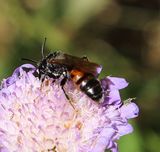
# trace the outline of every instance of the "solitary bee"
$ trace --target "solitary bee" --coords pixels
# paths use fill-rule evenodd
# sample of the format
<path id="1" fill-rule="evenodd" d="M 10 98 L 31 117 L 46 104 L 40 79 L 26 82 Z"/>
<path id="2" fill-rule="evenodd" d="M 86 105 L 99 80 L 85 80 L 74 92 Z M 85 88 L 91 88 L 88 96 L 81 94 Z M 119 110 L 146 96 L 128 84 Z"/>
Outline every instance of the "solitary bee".
<path id="1" fill-rule="evenodd" d="M 55 79 L 61 79 L 60 85 L 67 99 L 69 100 L 69 97 L 66 92 L 64 88 L 65 83 L 70 80 L 74 82 L 80 89 L 83 92 L 89 97 L 95 101 L 99 101 L 102 97 L 102 88 L 100 83 L 98 79 L 97 79 L 102 69 L 103 68 L 99 65 L 95 63 L 88 61 L 87 57 L 82 57 L 82 58 L 74 56 L 60 52 L 54 52 L 49 54 L 45 57 L 44 57 L 43 53 L 45 42 L 42 46 L 42 59 L 38 65 L 39 78 L 43 81 L 47 77 Z"/>

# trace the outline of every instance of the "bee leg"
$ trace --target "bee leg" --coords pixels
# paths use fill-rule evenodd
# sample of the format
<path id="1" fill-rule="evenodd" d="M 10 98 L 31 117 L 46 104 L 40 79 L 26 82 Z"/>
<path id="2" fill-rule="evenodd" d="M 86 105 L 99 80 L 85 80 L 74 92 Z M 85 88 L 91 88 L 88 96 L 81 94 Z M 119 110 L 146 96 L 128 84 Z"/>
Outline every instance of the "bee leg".
<path id="1" fill-rule="evenodd" d="M 40 73 L 38 76 L 40 81 L 43 82 L 45 80 L 46 76 L 45 74 L 40 75 Z"/>
<path id="2" fill-rule="evenodd" d="M 46 74 L 40 75 L 39 73 L 38 77 L 41 82 L 41 83 L 40 87 L 41 85 L 40 89 L 42 90 L 43 84 L 44 81 L 46 76 L 44 75 Z"/>
<path id="3" fill-rule="evenodd" d="M 67 99 L 69 100 L 69 97 L 66 92 L 64 88 L 64 86 L 67 80 L 67 78 L 63 78 L 60 84 L 63 91 Z"/>
<path id="4" fill-rule="evenodd" d="M 64 88 L 64 86 L 68 78 L 66 77 L 64 78 L 63 78 L 60 84 L 63 91 L 67 99 L 73 108 L 74 109 L 75 109 L 70 98 L 69 97 Z"/>

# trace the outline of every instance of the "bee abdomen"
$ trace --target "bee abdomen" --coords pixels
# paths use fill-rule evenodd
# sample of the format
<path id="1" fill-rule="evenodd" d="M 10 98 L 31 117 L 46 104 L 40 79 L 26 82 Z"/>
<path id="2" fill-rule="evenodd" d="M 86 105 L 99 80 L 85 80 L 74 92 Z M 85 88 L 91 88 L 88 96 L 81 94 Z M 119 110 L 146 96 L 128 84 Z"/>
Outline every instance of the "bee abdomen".
<path id="1" fill-rule="evenodd" d="M 81 82 L 80 89 L 84 92 L 86 92 L 84 93 L 92 99 L 95 100 L 97 100 L 101 99 L 102 95 L 102 89 L 101 85 L 99 81 L 93 77 L 93 78 L 90 79 L 89 77 L 87 80 L 87 78 Z"/>

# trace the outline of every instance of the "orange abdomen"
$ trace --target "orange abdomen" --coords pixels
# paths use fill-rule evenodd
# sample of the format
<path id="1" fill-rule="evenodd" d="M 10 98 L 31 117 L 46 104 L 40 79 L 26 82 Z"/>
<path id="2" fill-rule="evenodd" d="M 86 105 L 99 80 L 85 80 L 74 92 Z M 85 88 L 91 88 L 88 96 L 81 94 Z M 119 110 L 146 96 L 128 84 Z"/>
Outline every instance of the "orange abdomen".
<path id="1" fill-rule="evenodd" d="M 70 75 L 73 82 L 77 84 L 81 83 L 81 81 L 83 78 L 85 74 L 82 72 L 78 70 L 71 70 Z"/>

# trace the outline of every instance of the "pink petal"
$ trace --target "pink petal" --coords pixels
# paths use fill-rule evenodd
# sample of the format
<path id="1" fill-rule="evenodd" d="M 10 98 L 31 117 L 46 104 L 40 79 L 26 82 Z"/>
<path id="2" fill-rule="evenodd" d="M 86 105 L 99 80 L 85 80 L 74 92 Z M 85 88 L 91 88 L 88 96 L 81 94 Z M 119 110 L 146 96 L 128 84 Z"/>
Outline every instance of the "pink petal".
<path id="1" fill-rule="evenodd" d="M 138 116 L 139 112 L 139 108 L 138 107 L 135 103 L 131 102 L 132 103 L 125 104 L 121 107 L 120 111 L 121 111 L 122 116 L 128 119 L 134 118 Z"/>
<path id="2" fill-rule="evenodd" d="M 110 89 L 115 88 L 119 90 L 120 89 L 122 89 L 128 86 L 128 82 L 123 78 L 113 77 L 108 76 L 107 78 L 113 83 L 114 84 L 112 84 Z"/>

